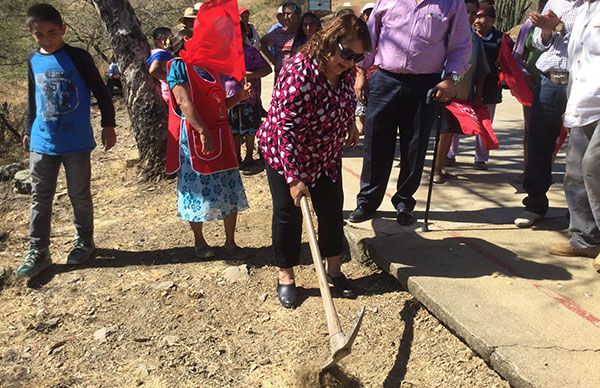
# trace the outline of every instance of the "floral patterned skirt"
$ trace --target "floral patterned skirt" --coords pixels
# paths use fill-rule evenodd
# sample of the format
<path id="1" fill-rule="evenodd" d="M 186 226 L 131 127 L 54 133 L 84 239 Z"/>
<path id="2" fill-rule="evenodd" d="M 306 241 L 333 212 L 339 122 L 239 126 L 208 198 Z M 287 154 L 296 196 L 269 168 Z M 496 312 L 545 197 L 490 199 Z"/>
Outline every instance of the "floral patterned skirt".
<path id="1" fill-rule="evenodd" d="M 248 208 L 248 204 L 240 174 L 238 168 L 205 175 L 198 173 L 192 169 L 190 154 L 186 131 L 182 131 L 180 138 L 180 157 L 181 165 L 178 175 L 178 214 L 184 221 L 193 222 L 202 222 L 225 219 L 230 214 L 239 212 Z"/>

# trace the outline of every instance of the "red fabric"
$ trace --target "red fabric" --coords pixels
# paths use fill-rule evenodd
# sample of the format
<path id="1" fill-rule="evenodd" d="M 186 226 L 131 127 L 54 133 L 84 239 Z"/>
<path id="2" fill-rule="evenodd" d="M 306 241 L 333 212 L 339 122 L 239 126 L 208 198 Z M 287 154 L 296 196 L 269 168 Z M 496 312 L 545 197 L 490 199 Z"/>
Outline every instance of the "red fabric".
<path id="1" fill-rule="evenodd" d="M 561 130 L 559 136 L 557 139 L 555 146 L 555 153 L 558 152 L 566 140 L 568 134 L 568 130 L 563 126 L 562 125 Z"/>
<path id="2" fill-rule="evenodd" d="M 195 107 L 210 132 L 215 150 L 208 154 L 200 154 L 201 144 L 198 133 L 186 120 L 177 113 L 175 98 L 172 94 L 169 100 L 169 111 L 166 166 L 166 174 L 172 174 L 178 171 L 180 167 L 180 136 L 181 130 L 186 130 L 187 134 L 193 171 L 206 175 L 239 167 L 235 149 L 235 144 L 226 114 L 225 92 L 217 74 L 209 73 L 214 78 L 214 83 L 200 76 L 193 65 L 186 64 L 186 68 L 192 100 Z M 170 71 L 173 60 L 167 64 L 167 72 Z"/>
<path id="3" fill-rule="evenodd" d="M 228 75 L 240 81 L 246 76 L 246 71 L 244 58 L 239 14 L 236 0 L 209 0 L 201 6 L 195 19 L 193 36 L 185 44 L 185 49 L 180 52 L 181 59 L 186 63 L 208 68 L 219 73 Z"/>
<path id="4" fill-rule="evenodd" d="M 512 54 L 511 44 L 512 42 L 509 35 L 505 34 L 502 40 L 499 59 L 500 71 L 500 82 L 505 82 L 510 89 L 514 97 L 523 105 L 527 107 L 531 107 L 533 100 L 533 93 Z"/>
<path id="5" fill-rule="evenodd" d="M 444 107 L 455 116 L 459 123 L 463 133 L 469 135 L 481 135 L 482 140 L 484 145 L 487 150 L 491 150 L 499 148 L 499 143 L 493 129 L 490 116 L 486 106 L 480 106 L 476 107 L 470 103 L 462 101 L 453 100 L 450 104 Z"/>

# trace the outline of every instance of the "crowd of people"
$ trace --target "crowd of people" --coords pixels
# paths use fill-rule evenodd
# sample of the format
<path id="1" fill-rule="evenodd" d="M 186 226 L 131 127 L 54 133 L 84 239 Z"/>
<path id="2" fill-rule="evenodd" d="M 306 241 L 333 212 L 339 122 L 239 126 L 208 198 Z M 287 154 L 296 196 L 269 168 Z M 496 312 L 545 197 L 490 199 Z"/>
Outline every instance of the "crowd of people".
<path id="1" fill-rule="evenodd" d="M 204 10 L 200 3 L 186 9 L 176 28 L 156 27 L 152 34 L 153 47 L 147 58 L 148 73 L 156 79 L 169 112 L 166 173 L 178 175 L 178 216 L 190 223 L 197 257 L 212 258 L 217 253 L 203 237 L 203 222 L 224 220 L 226 253 L 241 260 L 245 252 L 235 241 L 237 214 L 248 207 L 240 170 L 265 169 L 273 203 L 272 240 L 278 272 L 277 293 L 283 307 L 295 307 L 298 298 L 293 267 L 298 264 L 302 232 L 302 215 L 298 205 L 302 196 L 310 196 L 318 219 L 319 246 L 331 285 L 342 297 L 355 298 L 357 293 L 341 270 L 344 219 L 341 165 L 343 150 L 355 147 L 364 134 L 364 155 L 357 204 L 346 220 L 356 223 L 372 219 L 383 201 L 399 140 L 400 167 L 396 191 L 391 199 L 400 226 L 416 223 L 414 195 L 420 184 L 430 137 L 436 127 L 441 130 L 434 182 L 444 184 L 458 152 L 459 136 L 467 132 L 449 108 L 438 118 L 438 107 L 427 99 L 431 90 L 437 104 L 461 103 L 482 111 L 492 123 L 497 103 L 501 103 L 505 69 L 501 67 L 505 34 L 495 28 L 496 14 L 493 1 L 463 0 L 382 0 L 364 5 L 359 12 L 344 6 L 324 22 L 318 14 L 306 12 L 295 2 L 284 3 L 277 11 L 277 21 L 263 37 L 250 21 L 251 10 L 239 7 L 239 23 L 246 73 L 241 81 L 203 65 L 187 63 L 180 53 L 196 32 L 196 18 Z M 546 194 L 551 183 L 552 164 L 564 127 L 570 132 L 564 188 L 570 213 L 570 240 L 550 248 L 552 255 L 596 257 L 595 266 L 600 269 L 600 166 L 600 74 L 593 69 L 600 56 L 600 2 L 592 0 L 549 0 L 529 16 L 513 46 L 511 59 L 518 65 L 522 85 L 533 95 L 531 104 L 524 104 L 525 135 L 524 210 L 515 220 L 516 227 L 529 227 L 544 216 L 549 206 Z M 29 56 L 29 113 L 23 142 L 30 155 L 33 186 L 29 253 L 16 274 L 35 277 L 52 263 L 49 252 L 51 208 L 59 166 L 64 164 L 77 235 L 68 263 L 80 264 L 93 256 L 93 209 L 90 188 L 90 152 L 95 146 L 90 123 L 90 92 L 98 101 L 102 118 L 102 142 L 106 151 L 116 144 L 114 107 L 89 53 L 63 43 L 65 27 L 59 12 L 47 3 L 30 7 L 26 22 L 39 47 Z M 477 134 L 474 168 L 487 169 L 490 146 L 483 134 Z M 261 79 L 275 71 L 275 82 L 270 107 L 265 111 L 260 97 Z"/>

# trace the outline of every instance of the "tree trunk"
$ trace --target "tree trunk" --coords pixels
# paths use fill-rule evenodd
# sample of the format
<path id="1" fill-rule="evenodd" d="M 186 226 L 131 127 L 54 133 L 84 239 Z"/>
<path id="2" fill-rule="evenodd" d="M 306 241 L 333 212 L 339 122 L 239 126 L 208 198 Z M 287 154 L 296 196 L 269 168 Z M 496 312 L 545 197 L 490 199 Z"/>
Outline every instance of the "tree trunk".
<path id="1" fill-rule="evenodd" d="M 147 40 L 140 27 L 140 23 L 128 0 L 90 0 L 98 12 L 106 28 L 114 54 L 122 73 L 127 106 L 131 120 L 131 128 L 134 134 L 139 151 L 142 173 L 146 179 L 158 177 L 164 172 L 168 118 L 166 105 L 162 99 L 156 81 L 149 73 L 145 62 L 149 54 L 150 50 Z"/>

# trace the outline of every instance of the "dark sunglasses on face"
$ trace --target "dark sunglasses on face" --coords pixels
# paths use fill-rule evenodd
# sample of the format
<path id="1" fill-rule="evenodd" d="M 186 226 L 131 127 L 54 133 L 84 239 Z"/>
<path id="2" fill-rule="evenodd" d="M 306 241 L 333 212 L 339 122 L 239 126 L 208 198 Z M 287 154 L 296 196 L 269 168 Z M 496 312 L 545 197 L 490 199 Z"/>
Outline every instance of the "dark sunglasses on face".
<path id="1" fill-rule="evenodd" d="M 358 54 L 355 53 L 352 49 L 344 47 L 341 43 L 338 43 L 338 47 L 340 51 L 340 55 L 344 60 L 348 61 L 352 61 L 355 63 L 357 63 L 363 60 L 365 56 L 364 53 Z"/>

